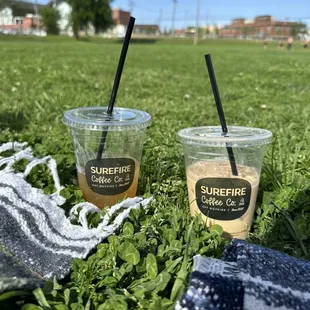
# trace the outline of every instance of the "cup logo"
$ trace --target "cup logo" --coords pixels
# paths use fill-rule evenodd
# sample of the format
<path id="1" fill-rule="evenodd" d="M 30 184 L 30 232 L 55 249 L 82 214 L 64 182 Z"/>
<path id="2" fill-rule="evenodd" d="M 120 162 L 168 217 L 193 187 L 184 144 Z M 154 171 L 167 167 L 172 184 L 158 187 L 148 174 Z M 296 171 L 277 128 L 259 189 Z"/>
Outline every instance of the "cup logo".
<path id="1" fill-rule="evenodd" d="M 244 215 L 248 209 L 250 203 L 252 187 L 250 183 L 244 179 L 234 178 L 203 178 L 198 180 L 195 186 L 195 193 L 198 207 L 203 214 L 208 217 L 213 219 L 226 221 L 238 219 Z"/>
<path id="2" fill-rule="evenodd" d="M 87 183 L 90 189 L 96 193 L 102 195 L 117 195 L 123 193 L 129 189 L 132 184 L 134 179 L 135 169 L 135 160 L 128 158 L 110 158 L 106 159 L 105 158 L 101 159 L 97 159 L 91 160 L 86 164 L 85 168 L 85 172 Z"/>

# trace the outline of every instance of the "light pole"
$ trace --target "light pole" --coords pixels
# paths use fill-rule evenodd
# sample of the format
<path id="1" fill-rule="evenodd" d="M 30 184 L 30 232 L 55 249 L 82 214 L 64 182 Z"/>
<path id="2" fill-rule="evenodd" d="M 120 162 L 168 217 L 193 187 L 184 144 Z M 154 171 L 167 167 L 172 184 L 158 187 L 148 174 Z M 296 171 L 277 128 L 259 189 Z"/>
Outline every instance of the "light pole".
<path id="1" fill-rule="evenodd" d="M 171 28 L 171 36 L 174 37 L 175 29 L 175 16 L 176 12 L 177 0 L 173 0 L 173 9 L 172 13 Z"/>
<path id="2" fill-rule="evenodd" d="M 135 6 L 135 1 L 131 0 L 129 0 L 129 5 L 130 15 L 132 15 L 133 10 Z"/>
<path id="3" fill-rule="evenodd" d="M 197 45 L 198 44 L 199 34 L 199 26 L 200 10 L 200 0 L 197 0 L 197 6 L 196 21 L 196 29 L 194 39 L 194 45 Z"/>
<path id="4" fill-rule="evenodd" d="M 162 28 L 163 11 L 162 7 L 159 12 L 158 24 L 160 32 L 161 33 L 163 33 Z"/>

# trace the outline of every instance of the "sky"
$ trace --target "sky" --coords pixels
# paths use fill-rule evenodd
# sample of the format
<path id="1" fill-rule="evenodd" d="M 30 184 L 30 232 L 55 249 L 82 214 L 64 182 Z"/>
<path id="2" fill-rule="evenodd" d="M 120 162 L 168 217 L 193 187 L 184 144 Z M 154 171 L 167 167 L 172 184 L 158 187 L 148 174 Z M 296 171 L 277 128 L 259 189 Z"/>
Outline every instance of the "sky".
<path id="1" fill-rule="evenodd" d="M 287 21 L 301 20 L 310 26 L 310 0 L 216 0 L 200 0 L 200 24 L 202 25 L 214 23 L 224 25 L 229 24 L 233 18 L 244 17 L 242 18 L 251 19 L 258 15 L 272 15 L 278 20 L 289 20 Z M 172 16 L 173 4 L 173 0 L 115 0 L 111 3 L 113 8 L 120 8 L 125 10 L 129 10 L 129 3 L 134 1 L 134 7 L 132 14 L 136 19 L 136 24 L 158 24 L 161 19 L 160 25 L 162 29 L 165 28 L 170 29 Z M 197 0 L 177 0 L 176 8 L 175 27 L 177 29 L 195 25 L 196 14 L 197 10 Z"/>

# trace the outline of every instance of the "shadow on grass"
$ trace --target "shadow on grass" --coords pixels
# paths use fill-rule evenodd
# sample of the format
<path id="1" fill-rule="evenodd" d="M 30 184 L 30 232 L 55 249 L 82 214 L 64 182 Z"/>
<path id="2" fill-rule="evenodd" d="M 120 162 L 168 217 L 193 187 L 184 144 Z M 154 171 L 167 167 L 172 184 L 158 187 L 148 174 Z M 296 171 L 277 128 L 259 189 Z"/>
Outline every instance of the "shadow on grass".
<path id="1" fill-rule="evenodd" d="M 105 39 L 93 37 L 81 37 L 78 41 L 80 42 L 98 44 L 105 44 L 110 43 L 119 44 L 123 44 L 123 39 Z M 158 40 L 154 38 L 133 38 L 130 40 L 130 44 L 155 44 Z"/>
<path id="2" fill-rule="evenodd" d="M 309 260 L 310 258 L 310 186 L 293 194 L 283 195 L 282 199 L 277 195 L 277 199 L 271 195 L 268 199 L 270 208 L 274 208 L 266 224 L 266 233 L 259 239 L 253 238 L 252 242 L 261 244 L 266 247 L 283 252 L 292 256 Z M 258 207 L 260 208 L 262 204 L 264 194 L 260 192 Z M 281 190 L 285 191 L 288 187 L 283 187 Z"/>
<path id="3" fill-rule="evenodd" d="M 155 44 L 157 41 L 157 39 L 151 38 L 133 38 L 130 40 L 130 44 Z M 123 39 L 119 39 L 115 41 L 118 43 L 123 43 Z"/>
<path id="4" fill-rule="evenodd" d="M 28 121 L 25 116 L 22 112 L 0 112 L 0 129 L 4 129 L 8 128 L 12 130 L 17 131 L 19 132 L 23 130 L 26 125 L 27 125 Z"/>

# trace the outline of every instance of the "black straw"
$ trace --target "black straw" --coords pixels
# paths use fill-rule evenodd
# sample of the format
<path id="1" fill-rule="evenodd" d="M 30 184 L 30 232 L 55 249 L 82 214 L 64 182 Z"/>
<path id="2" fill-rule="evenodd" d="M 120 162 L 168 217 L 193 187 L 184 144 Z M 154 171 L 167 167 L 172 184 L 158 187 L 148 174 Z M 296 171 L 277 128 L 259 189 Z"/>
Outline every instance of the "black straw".
<path id="1" fill-rule="evenodd" d="M 217 84 L 216 79 L 210 54 L 206 54 L 205 57 L 206 62 L 208 70 L 210 80 L 216 105 L 222 129 L 222 132 L 224 136 L 226 136 L 228 132 L 223 108 Z M 226 147 L 232 172 L 233 176 L 237 176 L 238 174 L 237 168 L 233 151 L 232 147 L 227 145 L 227 143 L 226 142 Z"/>
<path id="2" fill-rule="evenodd" d="M 125 62 L 128 49 L 133 29 L 135 22 L 135 18 L 131 16 L 128 24 L 126 34 L 124 39 L 122 48 L 116 73 L 114 81 L 113 89 L 112 90 L 108 107 L 107 112 L 108 116 L 112 116 L 114 106 L 122 74 Z M 97 159 L 101 159 L 105 145 L 105 143 L 107 135 L 107 130 L 102 132 L 102 134 L 99 149 L 98 147 Z"/>
<path id="3" fill-rule="evenodd" d="M 124 65 L 132 33 L 135 22 L 135 18 L 131 16 L 128 24 L 126 33 L 122 49 L 119 60 L 118 67 L 116 73 L 113 87 L 107 112 L 110 115 L 112 115 L 113 110 L 118 90 L 121 78 Z"/>

